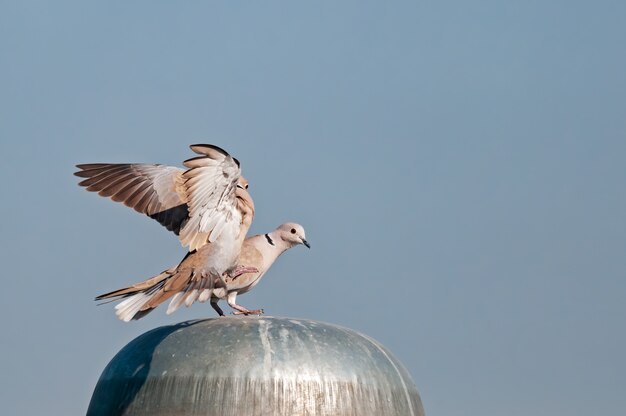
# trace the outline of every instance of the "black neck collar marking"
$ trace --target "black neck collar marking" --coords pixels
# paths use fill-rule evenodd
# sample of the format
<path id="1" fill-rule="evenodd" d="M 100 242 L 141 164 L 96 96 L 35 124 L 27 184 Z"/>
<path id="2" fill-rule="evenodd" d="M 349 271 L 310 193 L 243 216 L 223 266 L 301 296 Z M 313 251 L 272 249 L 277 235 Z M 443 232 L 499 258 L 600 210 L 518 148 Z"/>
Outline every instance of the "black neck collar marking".
<path id="1" fill-rule="evenodd" d="M 269 234 L 266 233 L 265 236 L 266 239 L 269 244 L 273 246 L 275 245 L 273 241 L 270 237 Z"/>

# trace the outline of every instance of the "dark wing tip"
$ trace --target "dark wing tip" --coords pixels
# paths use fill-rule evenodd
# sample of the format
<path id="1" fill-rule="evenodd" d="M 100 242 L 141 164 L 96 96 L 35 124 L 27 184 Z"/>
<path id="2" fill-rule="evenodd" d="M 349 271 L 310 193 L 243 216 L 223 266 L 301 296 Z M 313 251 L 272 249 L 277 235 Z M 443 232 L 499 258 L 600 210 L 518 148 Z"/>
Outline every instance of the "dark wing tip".
<path id="1" fill-rule="evenodd" d="M 76 164 L 75 167 L 81 170 L 74 172 L 73 171 L 73 175 L 80 177 L 85 177 L 84 171 L 91 169 L 89 168 L 95 164 Z"/>
<path id="2" fill-rule="evenodd" d="M 86 172 L 92 164 L 77 164 L 74 166 L 80 170 L 73 172 L 73 175 L 79 177 L 87 177 L 91 176 L 86 173 Z"/>
<path id="3" fill-rule="evenodd" d="M 192 162 L 198 160 L 202 160 L 208 158 L 205 156 L 196 156 L 191 158 L 190 158 L 183 161 L 183 164 L 186 164 L 188 162 Z"/>
<path id="4" fill-rule="evenodd" d="M 194 144 L 190 146 L 191 150 L 198 154 L 203 155 L 212 159 L 216 159 L 216 151 L 220 155 L 224 156 L 226 158 L 231 158 L 236 164 L 239 169 L 240 167 L 240 162 L 235 158 L 231 156 L 223 149 L 215 145 L 207 144 Z M 198 157 L 187 160 L 194 160 Z"/>
<path id="5" fill-rule="evenodd" d="M 107 166 L 115 165 L 114 164 L 100 163 L 88 163 L 86 164 L 76 164 L 75 167 L 84 170 L 98 169 Z"/>
<path id="6" fill-rule="evenodd" d="M 106 294 L 102 294 L 104 295 L 99 295 L 94 298 L 94 301 L 99 301 L 107 298 Z"/>
<path id="7" fill-rule="evenodd" d="M 98 170 L 98 171 L 104 168 L 110 167 L 111 168 L 121 166 L 124 164 L 97 163 L 89 163 L 87 164 L 76 164 L 75 167 L 81 170 L 72 173 L 76 176 L 83 177 L 90 177 L 94 175 L 93 171 Z"/>
<path id="8" fill-rule="evenodd" d="M 193 152 L 201 154 L 206 154 L 206 151 L 202 150 L 205 148 L 211 149 L 220 153 L 224 155 L 225 156 L 229 156 L 229 153 L 227 152 L 223 149 L 215 145 L 207 144 L 194 144 L 190 145 L 190 147 Z"/>

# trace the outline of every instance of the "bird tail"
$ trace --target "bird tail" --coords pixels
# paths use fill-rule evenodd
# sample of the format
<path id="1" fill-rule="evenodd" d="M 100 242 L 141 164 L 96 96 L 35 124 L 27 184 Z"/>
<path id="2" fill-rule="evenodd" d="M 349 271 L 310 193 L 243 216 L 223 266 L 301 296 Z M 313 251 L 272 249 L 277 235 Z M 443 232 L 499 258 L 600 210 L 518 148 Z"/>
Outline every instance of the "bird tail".
<path id="1" fill-rule="evenodd" d="M 99 300 L 110 299 L 114 301 L 124 299 L 120 303 L 115 306 L 115 312 L 118 318 L 126 322 L 135 319 L 139 319 L 153 310 L 157 306 L 175 293 L 166 295 L 163 289 L 166 284 L 176 273 L 176 268 L 172 268 L 146 280 L 114 291 L 97 296 L 95 300 Z"/>

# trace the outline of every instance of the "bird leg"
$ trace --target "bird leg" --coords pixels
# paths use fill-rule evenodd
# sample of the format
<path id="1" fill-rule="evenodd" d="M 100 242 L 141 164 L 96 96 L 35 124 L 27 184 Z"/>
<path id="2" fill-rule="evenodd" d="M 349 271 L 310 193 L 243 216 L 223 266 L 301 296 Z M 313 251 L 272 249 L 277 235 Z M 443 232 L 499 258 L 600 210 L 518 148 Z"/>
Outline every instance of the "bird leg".
<path id="1" fill-rule="evenodd" d="M 257 273 L 258 269 L 254 267 L 250 267 L 244 266 L 238 265 L 240 266 L 237 266 L 232 270 L 225 272 L 224 274 L 234 280 L 241 275 L 247 273 Z"/>
<path id="2" fill-rule="evenodd" d="M 224 314 L 223 310 L 219 307 L 218 302 L 217 300 L 211 299 L 210 304 L 215 311 L 220 315 L 218 316 L 224 316 Z"/>
<path id="3" fill-rule="evenodd" d="M 260 315 L 264 313 L 263 309 L 253 310 L 249 310 L 242 306 L 236 304 L 236 300 L 237 292 L 230 292 L 227 298 L 227 301 L 230 307 L 235 310 L 232 314 L 239 315 Z"/>

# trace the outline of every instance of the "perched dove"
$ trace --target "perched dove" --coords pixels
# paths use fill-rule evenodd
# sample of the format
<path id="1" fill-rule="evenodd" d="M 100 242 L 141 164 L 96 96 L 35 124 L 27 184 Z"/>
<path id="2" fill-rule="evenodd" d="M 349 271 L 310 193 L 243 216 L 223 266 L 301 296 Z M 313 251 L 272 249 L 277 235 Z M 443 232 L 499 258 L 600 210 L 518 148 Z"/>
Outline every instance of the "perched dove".
<path id="1" fill-rule="evenodd" d="M 202 279 L 203 285 L 210 288 L 217 282 L 224 286 L 223 277 L 235 276 L 243 272 L 257 271 L 256 269 L 237 264 L 242 245 L 254 215 L 254 204 L 247 190 L 248 184 L 242 176 L 239 162 L 222 149 L 214 145 L 199 144 L 190 146 L 192 150 L 201 156 L 186 160 L 184 164 L 187 170 L 167 166 L 143 164 L 90 164 L 76 165 L 80 170 L 74 174 L 85 179 L 79 185 L 124 204 L 155 219 L 178 235 L 182 244 L 189 247 L 190 253 L 203 248 L 205 266 L 195 279 Z"/>
<path id="2" fill-rule="evenodd" d="M 219 314 L 224 315 L 216 301 L 225 298 L 238 313 L 248 314 L 262 311 L 250 311 L 235 304 L 236 294 L 249 291 L 256 284 L 278 256 L 293 245 L 302 243 L 309 247 L 302 227 L 297 224 L 284 224 L 273 232 L 244 240 L 254 215 L 254 204 L 248 192 L 248 181 L 242 177 L 239 162 L 222 149 L 213 145 L 200 144 L 190 146 L 192 150 L 202 156 L 184 161 L 187 170 L 156 164 L 80 164 L 75 175 L 85 179 L 78 184 L 88 190 L 126 205 L 149 216 L 179 236 L 181 243 L 189 248 L 189 252 L 179 265 L 141 283 L 100 296 L 95 299 L 114 298 L 127 298 L 116 307 L 117 315 L 125 321 L 143 316 L 159 304 L 173 296 L 168 313 L 177 309 L 183 302 L 190 305 L 197 299 L 203 301 L 211 298 L 211 304 Z"/>
<path id="3" fill-rule="evenodd" d="M 198 249 L 209 242 L 218 243 L 233 252 L 238 252 L 237 246 L 241 245 L 254 216 L 254 204 L 247 190 L 249 181 L 242 177 L 239 161 L 217 146 L 204 144 L 190 145 L 190 149 L 201 156 L 189 159 L 183 162 L 187 170 L 174 167 L 155 164 L 82 164 L 76 166 L 81 169 L 74 174 L 85 179 L 78 184 L 88 190 L 126 205 L 151 217 L 179 236 L 182 246 L 189 246 L 189 252 Z"/>
<path id="4" fill-rule="evenodd" d="M 237 295 L 245 293 L 256 285 L 278 257 L 288 249 L 299 244 L 310 246 L 306 239 L 303 227 L 294 223 L 285 223 L 269 234 L 251 236 L 244 241 L 238 263 L 245 264 L 254 271 L 244 270 L 235 275 L 226 277 L 223 284 L 216 277 L 212 283 L 202 276 L 211 275 L 206 271 L 211 253 L 208 244 L 188 254 L 179 264 L 149 279 L 115 291 L 98 296 L 96 300 L 110 299 L 117 300 L 124 299 L 115 307 L 118 318 L 127 322 L 133 319 L 138 319 L 150 312 L 160 304 L 171 298 L 166 314 L 174 312 L 182 305 L 191 306 L 195 301 L 204 302 L 209 299 L 211 305 L 220 316 L 225 315 L 218 305 L 219 299 L 225 299 L 236 314 L 262 314 L 264 310 L 250 310 L 235 303 Z"/>

